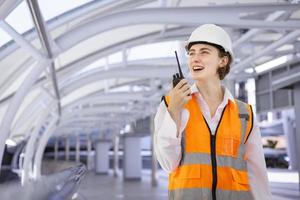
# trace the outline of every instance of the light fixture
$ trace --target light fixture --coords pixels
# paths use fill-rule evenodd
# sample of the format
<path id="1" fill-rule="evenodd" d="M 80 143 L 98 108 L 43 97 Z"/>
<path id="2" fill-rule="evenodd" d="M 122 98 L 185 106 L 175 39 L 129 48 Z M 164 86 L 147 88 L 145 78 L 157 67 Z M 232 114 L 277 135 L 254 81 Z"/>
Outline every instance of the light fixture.
<path id="1" fill-rule="evenodd" d="M 5 143 L 7 146 L 12 147 L 17 145 L 15 141 L 11 139 L 7 139 Z"/>
<path id="2" fill-rule="evenodd" d="M 273 60 L 269 61 L 265 63 L 255 67 L 255 71 L 258 73 L 259 73 L 269 70 L 282 64 L 287 62 L 290 59 L 291 55 L 284 55 L 286 56 L 282 56 Z"/>
<path id="3" fill-rule="evenodd" d="M 246 73 L 251 74 L 255 71 L 254 70 L 253 68 L 248 68 L 244 70 Z"/>

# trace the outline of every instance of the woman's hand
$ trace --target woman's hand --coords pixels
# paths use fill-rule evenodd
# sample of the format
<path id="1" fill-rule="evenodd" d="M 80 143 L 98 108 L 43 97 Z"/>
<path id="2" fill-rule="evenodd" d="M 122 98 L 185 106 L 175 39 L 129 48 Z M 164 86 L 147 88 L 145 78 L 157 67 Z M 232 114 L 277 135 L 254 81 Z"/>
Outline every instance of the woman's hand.
<path id="1" fill-rule="evenodd" d="M 170 100 L 169 101 L 168 110 L 171 116 L 175 122 L 177 126 L 178 129 L 180 125 L 181 113 L 181 112 L 185 105 L 191 98 L 191 91 L 190 86 L 187 81 L 186 79 L 182 79 L 173 89 L 172 88 L 168 94 Z"/>

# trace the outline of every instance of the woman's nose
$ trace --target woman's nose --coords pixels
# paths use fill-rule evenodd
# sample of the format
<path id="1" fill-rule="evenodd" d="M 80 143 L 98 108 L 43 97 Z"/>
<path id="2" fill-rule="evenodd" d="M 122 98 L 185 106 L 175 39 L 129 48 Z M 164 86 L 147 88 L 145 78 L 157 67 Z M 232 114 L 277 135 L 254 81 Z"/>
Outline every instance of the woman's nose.
<path id="1" fill-rule="evenodd" d="M 192 61 L 196 63 L 197 63 L 201 62 L 201 59 L 199 55 L 198 54 L 194 56 Z"/>

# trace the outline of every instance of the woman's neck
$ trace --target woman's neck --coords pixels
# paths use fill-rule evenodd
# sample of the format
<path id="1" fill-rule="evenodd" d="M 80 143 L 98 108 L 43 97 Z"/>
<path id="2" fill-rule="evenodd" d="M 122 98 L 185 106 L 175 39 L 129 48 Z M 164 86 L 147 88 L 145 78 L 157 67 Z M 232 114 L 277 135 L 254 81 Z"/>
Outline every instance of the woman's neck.
<path id="1" fill-rule="evenodd" d="M 221 86 L 221 82 L 219 81 L 211 81 L 203 82 L 197 81 L 196 83 L 197 87 L 199 90 L 201 94 L 206 101 L 219 101 L 221 102 L 223 98 L 223 91 Z"/>
<path id="2" fill-rule="evenodd" d="M 218 79 L 217 81 L 208 81 L 204 82 L 198 81 L 196 83 L 197 87 L 205 101 L 208 105 L 211 113 L 211 116 L 213 116 L 218 106 L 219 106 L 223 99 L 224 93 L 223 89 L 222 91 L 221 83 Z"/>

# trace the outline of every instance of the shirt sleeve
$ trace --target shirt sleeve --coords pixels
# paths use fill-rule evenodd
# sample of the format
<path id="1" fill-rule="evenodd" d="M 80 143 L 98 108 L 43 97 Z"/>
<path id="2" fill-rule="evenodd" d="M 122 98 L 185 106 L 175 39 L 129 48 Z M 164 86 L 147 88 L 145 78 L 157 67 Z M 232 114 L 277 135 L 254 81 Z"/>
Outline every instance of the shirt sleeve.
<path id="1" fill-rule="evenodd" d="M 254 116 L 254 123 L 253 128 L 245 147 L 246 149 L 246 158 L 247 162 L 249 179 L 251 190 L 252 193 L 255 200 L 260 200 L 262 199 L 267 200 L 271 200 L 271 196 L 267 174 L 266 165 L 264 155 L 261 138 L 261 135 L 259 127 Z"/>
<path id="2" fill-rule="evenodd" d="M 154 120 L 154 150 L 158 161 L 163 170 L 169 173 L 175 170 L 178 166 L 181 159 L 181 141 L 182 133 L 186 125 L 189 116 L 189 112 L 185 109 L 183 109 L 181 117 L 181 122 L 179 134 L 177 138 L 177 129 L 176 125 L 174 121 L 170 115 L 164 102 L 162 102 L 159 106 L 156 114 Z"/>

